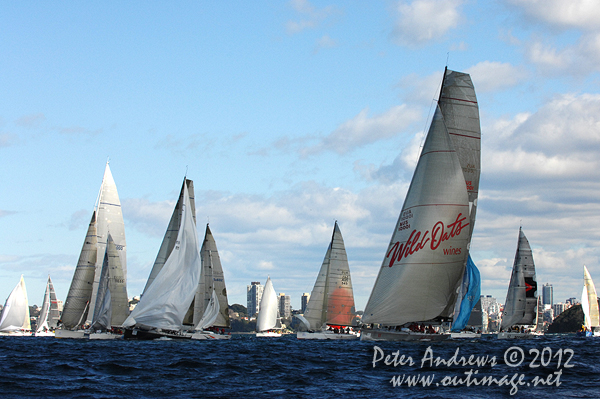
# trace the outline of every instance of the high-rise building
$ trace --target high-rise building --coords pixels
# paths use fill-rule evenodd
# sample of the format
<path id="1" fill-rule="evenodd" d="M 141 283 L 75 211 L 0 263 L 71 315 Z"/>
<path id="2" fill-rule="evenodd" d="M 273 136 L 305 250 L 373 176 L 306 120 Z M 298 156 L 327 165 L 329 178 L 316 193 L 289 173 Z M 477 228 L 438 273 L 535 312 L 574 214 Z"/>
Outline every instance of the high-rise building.
<path id="1" fill-rule="evenodd" d="M 500 305 L 497 301 L 495 297 L 494 299 L 491 295 L 481 295 L 480 297 L 482 310 L 486 312 L 489 315 L 500 313 Z"/>
<path id="2" fill-rule="evenodd" d="M 303 293 L 301 299 L 301 312 L 303 315 L 305 311 L 310 298 L 310 294 L 308 293 Z"/>
<path id="3" fill-rule="evenodd" d="M 285 293 L 280 293 L 279 296 L 279 311 L 280 317 L 285 318 L 289 318 L 291 315 L 291 297 L 288 295 L 283 294 Z"/>
<path id="4" fill-rule="evenodd" d="M 247 285 L 247 311 L 248 317 L 251 317 L 258 313 L 260 306 L 260 302 L 262 297 L 264 286 L 259 283 L 261 282 L 251 282 L 251 285 Z"/>
<path id="5" fill-rule="evenodd" d="M 553 304 L 553 286 L 548 283 L 543 285 L 543 305 L 550 305 L 550 308 Z"/>
<path id="6" fill-rule="evenodd" d="M 569 305 L 568 304 L 559 302 L 559 303 L 554 304 L 552 307 L 554 314 L 554 316 L 555 318 L 567 309 L 568 309 Z"/>

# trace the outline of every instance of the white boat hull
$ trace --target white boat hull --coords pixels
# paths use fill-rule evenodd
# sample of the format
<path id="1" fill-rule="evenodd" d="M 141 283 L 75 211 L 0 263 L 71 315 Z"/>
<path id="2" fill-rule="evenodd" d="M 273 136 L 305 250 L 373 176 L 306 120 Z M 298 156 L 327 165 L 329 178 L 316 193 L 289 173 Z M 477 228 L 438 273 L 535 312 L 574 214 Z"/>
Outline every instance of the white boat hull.
<path id="1" fill-rule="evenodd" d="M 410 331 L 394 331 L 371 329 L 362 329 L 360 337 L 361 341 L 419 341 L 423 342 L 434 341 L 442 341 L 447 339 L 451 336 L 449 334 L 427 333 L 414 332 Z"/>
<path id="2" fill-rule="evenodd" d="M 497 336 L 498 339 L 531 339 L 539 337 L 544 335 L 542 333 L 530 332 L 499 332 Z"/>
<path id="3" fill-rule="evenodd" d="M 30 331 L 12 331 L 8 332 L 0 332 L 0 336 L 19 337 L 28 336 L 32 336 L 32 332 Z"/>
<path id="4" fill-rule="evenodd" d="M 217 334 L 213 332 L 201 331 L 197 331 L 199 332 L 196 332 L 191 335 L 191 339 L 196 340 L 226 340 L 231 339 L 231 335 L 229 334 Z"/>
<path id="5" fill-rule="evenodd" d="M 354 332 L 347 334 L 334 333 L 333 331 L 320 331 L 316 332 L 297 332 L 297 338 L 300 339 L 326 340 L 354 340 L 359 338 L 361 335 Z"/>
<path id="6" fill-rule="evenodd" d="M 85 336 L 91 340 L 102 340 L 119 339 L 123 339 L 123 334 L 114 334 L 109 332 L 106 332 L 102 333 L 90 333 Z"/>
<path id="7" fill-rule="evenodd" d="M 472 332 L 468 331 L 463 331 L 459 332 L 454 332 L 450 333 L 450 338 L 453 339 L 476 339 L 481 338 L 481 333 Z"/>
<path id="8" fill-rule="evenodd" d="M 36 337 L 54 337 L 55 335 L 55 333 L 51 331 L 47 331 L 43 332 L 37 332 L 33 335 Z"/>
<path id="9" fill-rule="evenodd" d="M 69 330 L 57 329 L 59 330 L 55 330 L 55 338 L 64 338 L 81 339 L 85 339 L 86 337 L 86 332 L 83 330 Z"/>
<path id="10" fill-rule="evenodd" d="M 266 331 L 256 332 L 256 337 L 280 337 L 283 335 L 279 332 Z"/>

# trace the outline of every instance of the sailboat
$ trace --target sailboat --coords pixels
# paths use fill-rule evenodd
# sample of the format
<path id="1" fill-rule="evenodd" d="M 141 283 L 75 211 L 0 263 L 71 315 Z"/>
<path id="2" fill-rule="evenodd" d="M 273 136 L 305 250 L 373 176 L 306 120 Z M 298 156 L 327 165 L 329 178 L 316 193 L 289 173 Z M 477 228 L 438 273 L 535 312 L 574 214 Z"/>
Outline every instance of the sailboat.
<path id="1" fill-rule="evenodd" d="M 600 336 L 600 330 L 598 330 L 600 318 L 599 313 L 598 298 L 594 283 L 585 264 L 584 266 L 584 281 L 581 304 L 584 315 L 584 322 L 582 331 L 578 332 L 578 335 L 590 337 L 591 336 Z"/>
<path id="2" fill-rule="evenodd" d="M 308 331 L 297 332 L 297 338 L 302 339 L 356 339 L 360 336 L 350 327 L 355 316 L 355 306 L 350 272 L 342 234 L 336 221 L 334 225 L 332 237 L 304 314 L 296 316 L 303 322 Z"/>
<path id="3" fill-rule="evenodd" d="M 204 241 L 201 250 L 201 261 L 202 267 L 200 280 L 195 297 L 194 306 L 193 323 L 195 327 L 191 338 L 199 340 L 210 339 L 229 339 L 232 335 L 223 333 L 225 328 L 230 328 L 229 308 L 223 271 L 215 240 L 207 223 Z"/>
<path id="4" fill-rule="evenodd" d="M 191 339 L 191 334 L 184 331 L 183 321 L 192 305 L 199 284 L 202 266 L 195 220 L 195 209 L 193 205 L 193 181 L 184 179 L 180 195 L 151 273 L 140 301 L 123 324 L 124 330 L 124 339 L 151 339 L 160 338 Z"/>
<path id="5" fill-rule="evenodd" d="M 0 319 L 0 336 L 30 336 L 31 334 L 30 315 L 26 289 L 24 279 L 22 274 L 19 282 L 11 292 L 4 305 Z"/>
<path id="6" fill-rule="evenodd" d="M 532 338 L 541 334 L 530 331 L 525 326 L 535 326 L 537 322 L 537 286 L 535 266 L 530 245 L 520 226 L 519 233 L 518 243 L 504 309 L 502 315 L 501 330 L 496 337 L 499 339 L 523 339 Z"/>
<path id="7" fill-rule="evenodd" d="M 47 285 L 45 291 L 43 304 L 36 324 L 35 337 L 42 337 L 49 336 L 54 337 L 54 330 L 57 326 L 60 316 L 58 308 L 58 304 L 56 294 L 50 276 L 48 276 Z"/>
<path id="8" fill-rule="evenodd" d="M 115 245 L 123 273 L 123 283 L 126 283 L 126 244 L 122 212 L 117 190 L 108 162 L 107 161 L 101 186 L 70 287 L 67 296 L 58 329 L 54 332 L 57 338 L 86 338 L 86 331 L 90 326 L 96 309 L 102 269 L 105 257 L 109 231 Z"/>
<path id="9" fill-rule="evenodd" d="M 280 320 L 277 297 L 270 277 L 269 276 L 265 285 L 260 303 L 259 310 L 256 321 L 256 337 L 281 337 L 281 330 L 282 328 Z"/>
<path id="10" fill-rule="evenodd" d="M 438 334 L 441 324 L 451 320 L 466 266 L 475 217 L 480 170 L 480 133 L 478 109 L 474 88 L 469 75 L 446 69 L 438 103 L 403 206 L 362 319 L 367 326 L 361 329 L 361 340 L 441 340 L 449 338 L 449 334 Z"/>

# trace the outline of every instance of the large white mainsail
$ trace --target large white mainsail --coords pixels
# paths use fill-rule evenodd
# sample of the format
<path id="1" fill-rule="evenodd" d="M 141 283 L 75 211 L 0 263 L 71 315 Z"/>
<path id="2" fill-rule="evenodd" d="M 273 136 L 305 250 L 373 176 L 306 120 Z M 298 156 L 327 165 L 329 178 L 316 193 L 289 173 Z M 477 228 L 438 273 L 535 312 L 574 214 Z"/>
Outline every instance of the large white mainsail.
<path id="1" fill-rule="evenodd" d="M 218 312 L 215 318 L 210 325 L 203 324 L 202 329 L 211 326 L 226 328 L 230 328 L 229 308 L 223 270 L 217 248 L 216 243 L 208 224 L 207 223 L 204 241 L 201 250 L 201 254 L 202 270 L 199 285 L 195 296 L 193 322 L 198 331 L 199 323 L 202 318 L 209 307 L 211 301 L 215 296 L 218 306 Z"/>
<path id="2" fill-rule="evenodd" d="M 322 329 L 325 325 L 350 326 L 355 316 L 354 301 L 351 277 L 343 238 L 336 220 L 333 231 L 332 238 L 313 288 L 303 317 L 310 323 L 310 329 L 315 330 Z"/>
<path id="3" fill-rule="evenodd" d="M 480 176 L 481 162 L 480 152 L 481 140 L 481 134 L 478 104 L 473 84 L 469 74 L 450 70 L 446 68 L 443 80 L 438 103 L 441 110 L 448 133 L 459 160 L 465 179 L 469 200 L 470 221 L 469 226 L 469 243 L 474 229 Z"/>
<path id="4" fill-rule="evenodd" d="M 446 67 L 442 82 L 438 104 L 441 110 L 448 133 L 462 168 L 469 198 L 469 240 L 467 244 L 467 251 L 470 251 L 470 244 L 475 224 L 479 183 L 480 179 L 481 159 L 480 151 L 481 141 L 481 134 L 478 105 L 473 83 L 469 74 L 450 70 Z M 455 303 L 454 318 L 458 317 L 462 299 L 468 294 L 463 290 L 468 290 L 470 286 L 462 286 Z M 449 313 L 449 309 L 445 309 L 444 313 Z"/>
<path id="5" fill-rule="evenodd" d="M 469 201 L 463 171 L 447 131 L 440 108 L 437 107 L 401 212 L 362 319 L 364 323 L 376 323 L 389 326 L 396 326 L 411 322 L 425 321 L 440 317 L 449 317 L 453 309 L 457 290 L 461 282 L 465 266 L 469 236 Z"/>
<path id="6" fill-rule="evenodd" d="M 536 324 L 537 292 L 537 285 L 535 267 L 531 248 L 526 236 L 520 227 L 517 250 L 515 256 L 512 272 L 502 317 L 501 329 L 505 330 L 515 325 L 532 325 Z"/>
<path id="7" fill-rule="evenodd" d="M 95 310 L 98 287 L 100 283 L 101 270 L 103 266 L 109 231 L 119 255 L 124 280 L 126 281 L 127 272 L 126 263 L 126 245 L 123 216 L 116 186 L 108 162 L 107 162 L 102 183 L 99 194 L 96 208 L 97 218 L 97 255 L 95 263 L 95 272 L 88 314 L 86 322 L 90 323 Z"/>
<path id="8" fill-rule="evenodd" d="M 0 319 L 0 332 L 12 332 L 31 329 L 30 320 L 30 316 L 27 295 L 24 279 L 22 274 L 19 282 L 11 292 L 5 303 Z"/>
<path id="9" fill-rule="evenodd" d="M 600 317 L 599 312 L 597 292 L 593 281 L 586 266 L 584 264 L 584 285 L 582 295 L 582 309 L 584 313 L 584 326 L 590 329 L 595 327 L 599 327 Z"/>
<path id="10" fill-rule="evenodd" d="M 198 249 L 199 245 L 195 222 L 192 215 L 190 199 L 186 184 L 184 184 L 183 203 L 181 207 L 181 221 L 175 245 L 160 271 L 148 287 L 143 297 L 123 324 L 123 327 L 142 326 L 173 330 L 181 330 L 183 319 L 193 300 L 199 281 L 201 269 L 201 261 Z"/>
<path id="11" fill-rule="evenodd" d="M 56 327 L 59 319 L 59 313 L 56 295 L 50 276 L 48 276 L 47 285 L 45 291 L 43 304 L 38 317 L 36 325 L 36 332 L 40 332 L 53 329 Z"/>
<path id="12" fill-rule="evenodd" d="M 270 278 L 269 276 L 264 288 L 262 297 L 260 302 L 260 306 L 256 322 L 256 331 L 259 332 L 277 328 L 279 327 L 279 316 L 277 296 Z"/>

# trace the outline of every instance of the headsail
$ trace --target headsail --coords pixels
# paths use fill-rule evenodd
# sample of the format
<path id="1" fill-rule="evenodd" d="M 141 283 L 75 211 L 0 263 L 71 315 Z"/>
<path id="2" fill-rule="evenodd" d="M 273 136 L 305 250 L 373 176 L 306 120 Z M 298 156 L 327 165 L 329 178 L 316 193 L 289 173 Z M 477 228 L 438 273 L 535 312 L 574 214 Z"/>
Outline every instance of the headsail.
<path id="1" fill-rule="evenodd" d="M 20 281 L 11 292 L 5 303 L 0 319 L 0 331 L 31 330 L 30 320 L 30 316 L 27 295 L 25 284 L 23 276 L 21 276 Z"/>
<path id="2" fill-rule="evenodd" d="M 220 310 L 219 299 L 215 291 L 213 290 L 210 300 L 206 308 L 203 313 L 202 317 L 196 325 L 195 330 L 197 331 L 201 331 L 206 328 L 216 325 L 216 321 L 220 314 Z"/>
<path id="3" fill-rule="evenodd" d="M 193 300 L 199 281 L 201 269 L 201 262 L 198 247 L 198 239 L 195 222 L 191 210 L 191 204 L 187 187 L 184 183 L 183 204 L 181 208 L 181 223 L 175 245 L 161 270 L 156 276 L 153 283 L 147 289 L 145 294 L 129 316 L 122 325 L 126 327 L 130 327 L 135 325 L 174 330 L 181 330 L 183 319 Z"/>
<path id="4" fill-rule="evenodd" d="M 109 329 L 113 326 L 120 326 L 129 315 L 128 300 L 125 281 L 120 262 L 120 258 L 111 234 L 108 235 L 107 249 L 105 254 L 97 297 L 97 304 L 92 323 L 92 327 L 96 329 Z"/>
<path id="5" fill-rule="evenodd" d="M 461 287 L 461 292 L 462 294 L 457 316 L 453 320 L 452 327 L 452 331 L 457 332 L 462 330 L 469 323 L 474 306 L 480 301 L 481 289 L 480 273 L 469 254 L 468 258 L 466 271 L 463 276 L 463 283 Z M 480 315 L 479 316 L 481 319 L 481 304 L 479 310 Z M 481 325 L 481 321 L 479 321 L 479 325 Z"/>
<path id="6" fill-rule="evenodd" d="M 584 312 L 584 324 L 586 328 L 599 327 L 599 312 L 597 292 L 593 281 L 586 266 L 584 264 L 584 286 L 582 296 L 582 308 Z"/>
<path id="7" fill-rule="evenodd" d="M 201 250 L 202 271 L 194 303 L 194 309 L 193 324 L 197 326 L 200 320 L 209 307 L 211 299 L 215 296 L 219 306 L 219 312 L 215 319 L 211 325 L 218 327 L 230 328 L 229 308 L 223 270 L 215 241 L 211 231 L 207 223 L 204 241 Z"/>
<path id="8" fill-rule="evenodd" d="M 469 237 L 469 201 L 463 171 L 445 126 L 441 110 L 437 107 L 401 212 L 373 289 L 366 307 L 363 319 L 364 323 L 377 323 L 385 325 L 401 325 L 408 322 L 430 320 L 437 317 L 449 317 L 453 310 L 457 290 L 462 280 Z"/>
<path id="9" fill-rule="evenodd" d="M 355 308 L 352 284 L 345 246 L 341 232 L 336 220 L 331 241 L 328 248 L 304 314 L 304 319 L 308 321 L 312 329 L 320 329 L 326 324 L 350 326 L 355 316 Z"/>
<path id="10" fill-rule="evenodd" d="M 531 325 L 535 324 L 537 303 L 537 285 L 534 261 L 531 248 L 525 235 L 520 227 L 517 249 L 503 313 L 501 327 L 504 330 L 515 325 Z"/>
<path id="11" fill-rule="evenodd" d="M 256 331 L 259 332 L 277 328 L 279 319 L 279 314 L 276 294 L 270 276 L 268 278 L 264 288 L 262 297 L 260 302 L 260 306 L 256 322 Z"/>
<path id="12" fill-rule="evenodd" d="M 184 178 L 184 181 L 181 188 L 178 200 L 176 204 L 170 220 L 165 234 L 150 274 L 142 293 L 142 297 L 154 280 L 164 265 L 175 245 L 181 224 L 182 216 L 182 209 L 184 202 L 184 186 L 187 186 L 188 197 L 190 204 L 191 211 L 194 222 L 196 224 L 196 219 L 194 191 L 193 181 Z"/>
<path id="13" fill-rule="evenodd" d="M 55 328 L 59 319 L 59 314 L 57 300 L 56 296 L 50 276 L 48 276 L 47 284 L 44 296 L 44 301 L 37 320 L 36 327 L 36 332 L 40 332 L 44 331 L 44 328 L 49 330 Z"/>
<path id="14" fill-rule="evenodd" d="M 79 327 L 82 321 L 86 319 L 88 306 L 91 301 L 97 255 L 96 212 L 94 211 L 91 219 L 80 255 L 67 296 L 64 306 L 61 318 L 64 327 L 68 329 Z"/>

